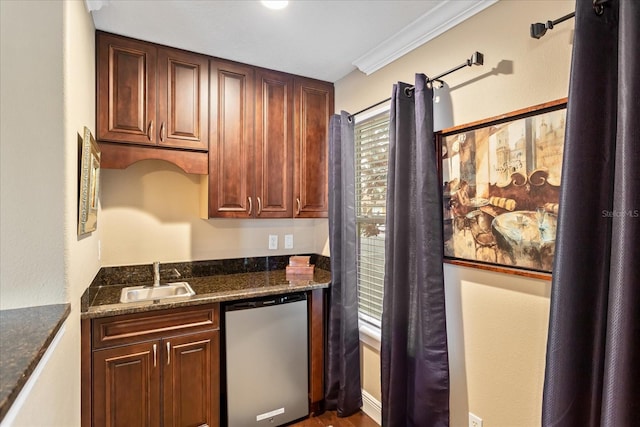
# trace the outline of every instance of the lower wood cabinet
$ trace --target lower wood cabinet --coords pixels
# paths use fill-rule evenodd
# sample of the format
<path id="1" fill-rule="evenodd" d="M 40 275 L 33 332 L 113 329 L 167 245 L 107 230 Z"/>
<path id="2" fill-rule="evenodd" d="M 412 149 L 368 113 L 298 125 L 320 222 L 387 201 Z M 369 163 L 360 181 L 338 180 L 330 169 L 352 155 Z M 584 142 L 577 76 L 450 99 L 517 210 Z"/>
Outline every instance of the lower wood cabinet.
<path id="1" fill-rule="evenodd" d="M 175 337 L 170 340 L 163 340 L 163 346 L 166 350 L 163 371 L 163 408 L 164 426 L 217 426 L 219 415 L 219 377 L 217 368 L 219 357 L 219 331 L 212 331 Z"/>
<path id="2" fill-rule="evenodd" d="M 202 426 L 218 427 L 220 423 L 220 306 L 216 303 L 209 304 L 81 320 L 81 427 L 147 426 L 152 427 Z M 308 291 L 309 388 L 308 393 L 310 414 L 317 415 L 324 411 L 324 358 L 326 297 L 324 288 Z"/>
<path id="3" fill-rule="evenodd" d="M 90 376 L 85 353 L 83 350 L 83 425 L 106 426 L 219 426 L 219 363 L 220 341 L 218 325 L 219 308 L 217 304 L 206 308 L 195 308 L 164 310 L 155 315 L 149 313 L 118 316 L 82 321 L 92 322 L 91 327 L 83 327 L 83 347 L 90 345 L 85 333 L 91 330 L 91 347 Z M 90 405 L 85 400 L 87 391 L 90 396 Z"/>
<path id="4" fill-rule="evenodd" d="M 141 426 L 147 426 L 160 425 L 161 408 L 160 403 L 160 370 L 157 366 L 157 343 L 142 343 L 96 351 L 93 355 L 93 426 L 116 426 L 120 425 Z"/>

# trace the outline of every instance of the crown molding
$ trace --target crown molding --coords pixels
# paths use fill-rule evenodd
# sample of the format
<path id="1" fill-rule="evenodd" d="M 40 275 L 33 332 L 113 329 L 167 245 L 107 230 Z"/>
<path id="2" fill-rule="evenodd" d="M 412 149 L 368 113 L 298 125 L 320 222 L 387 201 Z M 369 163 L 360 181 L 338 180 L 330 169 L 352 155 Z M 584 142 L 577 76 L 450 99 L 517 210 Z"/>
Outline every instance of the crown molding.
<path id="1" fill-rule="evenodd" d="M 445 0 L 429 11 L 419 17 L 406 27 L 362 56 L 356 59 L 352 64 L 365 74 L 369 75 L 443 33 L 497 2 L 499 0 Z M 471 50 L 478 50 L 472 46 Z"/>
<path id="2" fill-rule="evenodd" d="M 91 13 L 91 12 L 99 10 L 104 6 L 108 6 L 111 1 L 112 0 L 85 0 L 85 5 L 87 9 L 87 11 Z"/>

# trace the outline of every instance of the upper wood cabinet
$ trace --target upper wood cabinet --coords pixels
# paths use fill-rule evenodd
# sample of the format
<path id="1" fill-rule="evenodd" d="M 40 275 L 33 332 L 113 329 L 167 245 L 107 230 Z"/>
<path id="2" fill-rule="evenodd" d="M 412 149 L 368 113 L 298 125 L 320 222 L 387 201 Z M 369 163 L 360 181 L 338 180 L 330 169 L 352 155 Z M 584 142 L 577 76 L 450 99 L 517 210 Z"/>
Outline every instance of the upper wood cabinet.
<path id="1" fill-rule="evenodd" d="M 328 153 L 329 119 L 334 110 L 334 89 L 331 83 L 296 77 L 295 82 L 295 154 L 294 194 L 296 207 L 294 217 L 307 218 L 323 218 L 328 216 Z"/>
<path id="2" fill-rule="evenodd" d="M 209 189 L 208 193 L 209 217 L 247 218 L 253 216 L 254 169 L 252 165 L 253 158 L 252 147 L 253 142 L 254 88 L 254 68 L 247 65 L 215 60 L 210 62 L 210 89 L 211 115 L 209 163 Z"/>
<path id="3" fill-rule="evenodd" d="M 157 47 L 148 43 L 97 32 L 97 140 L 102 141 L 154 145 L 156 118 L 156 85 Z"/>
<path id="4" fill-rule="evenodd" d="M 225 61 L 213 60 L 210 65 L 211 73 L 211 142 L 209 168 L 209 217 L 254 218 L 292 218 L 293 150 L 293 78 L 287 74 Z"/>
<path id="5" fill-rule="evenodd" d="M 154 150 L 148 148 L 175 148 L 202 151 L 208 151 L 208 58 L 205 56 L 105 33 L 97 32 L 97 140 L 101 143 L 103 167 L 126 167 L 135 161 L 147 158 L 157 158 L 174 162 L 189 172 L 206 173 L 206 154 L 198 157 L 197 153 Z M 115 146 L 109 143 L 117 143 L 126 145 Z"/>
<path id="6" fill-rule="evenodd" d="M 204 56 L 167 48 L 158 48 L 158 75 L 157 118 L 159 123 L 158 136 L 158 144 L 164 146 L 208 151 L 208 83 L 209 79 L 208 58 Z"/>
<path id="7" fill-rule="evenodd" d="M 334 84 L 211 57 L 97 31 L 97 138 L 102 151 L 101 166 L 107 168 L 124 168 L 139 160 L 158 159 L 172 162 L 187 172 L 206 175 L 202 180 L 209 185 L 203 205 L 203 217 L 253 218 L 323 218 L 328 216 L 328 150 L 329 118 L 334 108 Z"/>
<path id="8" fill-rule="evenodd" d="M 293 118 L 294 114 L 293 105 L 294 90 L 293 79 L 290 75 L 267 70 L 260 69 L 256 72 L 255 153 L 255 193 L 258 200 L 258 210 L 255 216 L 266 218 L 291 218 L 293 211 L 292 187 L 293 183 L 293 162 L 294 158 L 293 147 Z"/>

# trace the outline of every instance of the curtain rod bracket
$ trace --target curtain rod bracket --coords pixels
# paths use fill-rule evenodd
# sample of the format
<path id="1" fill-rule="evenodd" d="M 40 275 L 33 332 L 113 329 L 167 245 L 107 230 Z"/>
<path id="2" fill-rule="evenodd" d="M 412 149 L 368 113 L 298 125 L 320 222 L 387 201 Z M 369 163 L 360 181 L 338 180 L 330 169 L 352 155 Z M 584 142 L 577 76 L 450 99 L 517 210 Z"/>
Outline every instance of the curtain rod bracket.
<path id="1" fill-rule="evenodd" d="M 530 29 L 530 35 L 532 38 L 539 39 L 546 34 L 546 31 L 554 28 L 554 26 L 571 18 L 575 17 L 575 11 L 555 20 L 551 21 L 547 21 L 546 24 L 540 22 L 531 24 Z"/>
<path id="2" fill-rule="evenodd" d="M 555 28 L 554 26 L 571 18 L 575 17 L 575 11 L 553 21 L 547 21 L 546 24 L 538 22 L 531 24 L 530 29 L 530 35 L 532 38 L 539 39 L 544 36 L 547 30 Z M 596 15 L 601 16 L 604 12 L 604 6 L 610 0 L 593 0 L 593 10 Z"/>

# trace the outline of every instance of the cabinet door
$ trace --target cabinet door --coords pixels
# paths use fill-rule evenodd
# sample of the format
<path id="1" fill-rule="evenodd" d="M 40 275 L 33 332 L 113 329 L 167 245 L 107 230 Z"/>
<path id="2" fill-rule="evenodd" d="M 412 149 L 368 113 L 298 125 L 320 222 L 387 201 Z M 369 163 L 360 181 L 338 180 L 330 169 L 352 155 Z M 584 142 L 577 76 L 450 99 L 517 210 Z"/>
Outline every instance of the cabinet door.
<path id="1" fill-rule="evenodd" d="M 158 48 L 158 144 L 163 146 L 202 150 L 208 150 L 208 59 L 204 56 L 167 48 Z"/>
<path id="2" fill-rule="evenodd" d="M 291 218 L 293 211 L 292 207 L 293 163 L 293 80 L 291 76 L 285 74 L 267 70 L 258 70 L 256 74 L 256 90 L 255 171 L 256 198 L 258 205 L 256 216 L 267 218 Z"/>
<path id="3" fill-rule="evenodd" d="M 163 378 L 164 408 L 164 427 L 196 426 L 207 425 L 211 427 L 219 425 L 219 331 L 211 331 L 174 337 L 163 341 L 165 353 Z"/>
<path id="4" fill-rule="evenodd" d="M 295 173 L 294 177 L 295 217 L 318 218 L 328 217 L 328 136 L 329 119 L 334 109 L 334 89 L 332 84 L 315 80 L 300 78 L 296 78 L 295 85 Z"/>
<path id="5" fill-rule="evenodd" d="M 210 64 L 210 140 L 209 155 L 209 217 L 220 217 L 244 218 L 253 216 L 258 203 L 254 200 L 253 178 L 254 174 L 252 146 L 253 140 L 254 68 L 249 66 L 222 61 L 212 60 Z"/>
<path id="6" fill-rule="evenodd" d="M 140 426 L 160 426 L 160 342 L 156 341 L 94 351 L 93 356 L 93 427 Z"/>
<path id="7" fill-rule="evenodd" d="M 97 139 L 101 141 L 123 142 L 139 144 L 155 144 L 154 131 L 156 116 L 156 47 L 151 44 L 106 34 L 97 33 Z"/>

